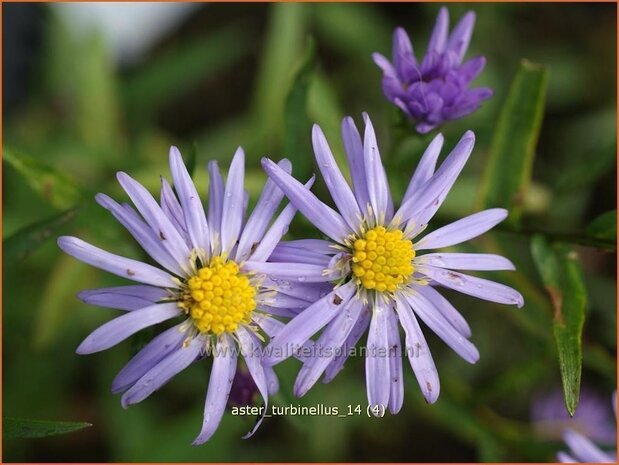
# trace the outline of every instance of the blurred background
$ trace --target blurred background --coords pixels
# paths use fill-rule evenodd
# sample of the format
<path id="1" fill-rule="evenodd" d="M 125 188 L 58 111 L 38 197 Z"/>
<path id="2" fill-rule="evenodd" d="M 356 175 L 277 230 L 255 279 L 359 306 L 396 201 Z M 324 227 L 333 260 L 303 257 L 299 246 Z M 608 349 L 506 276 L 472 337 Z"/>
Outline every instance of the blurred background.
<path id="1" fill-rule="evenodd" d="M 168 176 L 167 155 L 170 144 L 178 145 L 187 159 L 196 158 L 195 179 L 201 193 L 207 194 L 206 161 L 217 158 L 226 167 L 239 144 L 247 152 L 246 186 L 254 203 L 265 178 L 259 167 L 259 157 L 290 158 L 300 179 L 314 171 L 310 140 L 311 122 L 320 123 L 340 161 L 344 159 L 339 132 L 341 117 L 352 114 L 360 125 L 362 111 L 370 112 L 397 199 L 402 193 L 427 140 L 413 134 L 381 92 L 381 73 L 371 60 L 372 51 L 390 55 L 392 30 L 400 24 L 410 33 L 418 58 L 424 50 L 440 4 L 430 4 L 38 4 L 3 4 L 3 415 L 10 417 L 89 422 L 93 427 L 57 437 L 3 440 L 4 461 L 554 461 L 554 453 L 563 447 L 557 435 L 543 433 L 531 422 L 533 399 L 562 388 L 552 330 L 552 307 L 530 255 L 531 234 L 541 231 L 572 243 L 581 260 L 588 299 L 583 337 L 583 384 L 607 401 L 616 386 L 616 254 L 585 239 L 586 226 L 602 213 L 616 209 L 616 4 L 449 4 L 452 23 L 471 8 L 478 18 L 468 57 L 484 54 L 489 64 L 475 84 L 492 87 L 496 93 L 477 113 L 441 128 L 450 149 L 467 128 L 478 134 L 474 155 L 435 220 L 441 225 L 473 210 L 497 119 L 521 59 L 548 66 L 550 73 L 544 117 L 533 167 L 532 182 L 524 200 L 523 227 L 517 231 L 499 231 L 473 243 L 474 250 L 499 249 L 516 263 L 518 272 L 492 275 L 523 292 L 527 305 L 519 310 L 445 292 L 469 321 L 482 359 L 471 367 L 425 330 L 443 385 L 438 403 L 427 406 L 405 361 L 405 404 L 399 415 L 382 418 L 281 417 L 266 420 L 252 439 L 240 440 L 254 420 L 226 415 L 216 435 L 203 447 L 190 446 L 201 424 L 210 363 L 197 363 L 141 404 L 124 411 L 110 390 L 111 380 L 140 344 L 133 339 L 101 354 L 77 357 L 74 350 L 86 335 L 117 312 L 85 305 L 75 298 L 77 290 L 118 284 L 122 281 L 61 254 L 54 241 L 57 234 L 74 234 L 118 254 L 141 258 L 138 245 L 92 198 L 97 191 L 123 199 L 113 174 L 125 170 L 156 193 L 160 175 Z M 283 385 L 275 403 L 347 407 L 366 404 L 363 359 L 351 359 L 330 386 L 319 383 L 304 399 L 294 399 L 291 390 L 299 364 L 291 359 L 276 368 Z M 316 235 L 305 220 L 297 217 L 288 237 Z M 318 182 L 314 190 L 325 200 L 325 187 Z"/>

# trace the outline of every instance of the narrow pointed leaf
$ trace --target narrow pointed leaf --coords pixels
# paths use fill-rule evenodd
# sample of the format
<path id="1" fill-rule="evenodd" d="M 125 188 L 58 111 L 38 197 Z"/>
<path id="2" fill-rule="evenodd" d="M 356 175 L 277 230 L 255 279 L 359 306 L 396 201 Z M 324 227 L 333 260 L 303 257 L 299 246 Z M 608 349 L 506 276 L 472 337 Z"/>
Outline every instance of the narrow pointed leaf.
<path id="1" fill-rule="evenodd" d="M 537 142 L 543 118 L 548 77 L 547 68 L 523 60 L 512 83 L 506 100 L 501 111 L 480 187 L 478 202 L 478 208 L 503 207 L 508 209 L 510 214 L 506 223 L 517 227 L 522 215 L 525 197 L 529 187 Z"/>
<path id="2" fill-rule="evenodd" d="M 66 209 L 75 206 L 81 197 L 80 193 L 80 189 L 76 183 L 65 174 L 33 157 L 18 153 L 4 147 L 2 157 L 8 163 L 19 173 L 23 176 L 32 189 L 38 193 L 42 198 L 56 208 Z"/>
<path id="3" fill-rule="evenodd" d="M 531 246 L 532 255 L 546 289 L 551 299 L 554 311 L 553 322 L 553 333 L 558 352 L 559 363 L 566 407 L 569 414 L 574 415 L 579 400 L 582 365 L 582 336 L 587 298 L 582 269 L 576 252 L 564 244 L 557 244 L 549 245 L 543 236 L 538 235 L 533 238 Z"/>
<path id="4" fill-rule="evenodd" d="M 313 157 L 311 150 L 311 125 L 308 115 L 307 107 L 310 84 L 314 75 L 315 55 L 315 45 L 311 36 L 307 42 L 306 51 L 303 60 L 296 73 L 286 99 L 284 110 L 284 124 L 285 130 L 283 155 L 295 159 L 295 177 L 304 179 L 310 176 Z"/>
<path id="5" fill-rule="evenodd" d="M 54 421 L 27 419 L 19 418 L 3 417 L 3 440 L 22 438 L 38 438 L 63 434 L 74 432 L 92 426 L 92 424 L 85 422 L 76 422 Z"/>
<path id="6" fill-rule="evenodd" d="M 76 214 L 76 209 L 70 209 L 52 217 L 35 223 L 21 229 L 14 233 L 9 237 L 3 240 L 3 261 L 6 269 L 13 269 L 13 267 L 25 259 L 52 236 L 56 236 L 61 228 L 75 218 Z"/>

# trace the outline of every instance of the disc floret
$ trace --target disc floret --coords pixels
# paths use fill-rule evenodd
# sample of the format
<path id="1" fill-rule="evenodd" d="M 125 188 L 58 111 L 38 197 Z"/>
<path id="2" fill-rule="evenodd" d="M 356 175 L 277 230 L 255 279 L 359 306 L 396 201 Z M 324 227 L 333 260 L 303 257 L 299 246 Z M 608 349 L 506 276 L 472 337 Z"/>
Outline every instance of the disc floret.
<path id="1" fill-rule="evenodd" d="M 352 271 L 358 282 L 363 288 L 380 292 L 393 292 L 401 285 L 407 283 L 414 270 L 412 263 L 415 253 L 411 241 L 404 238 L 402 231 L 397 229 L 389 231 L 383 226 L 377 226 L 360 235 L 352 244 Z"/>
<path id="2" fill-rule="evenodd" d="M 219 256 L 213 258 L 208 265 L 199 269 L 196 274 L 187 280 L 187 288 L 179 305 L 191 318 L 196 328 L 201 332 L 218 336 L 225 332 L 232 333 L 236 331 L 239 324 L 249 324 L 252 313 L 256 307 L 256 289 L 251 283 L 248 277 L 239 272 L 239 265 L 232 260 L 226 261 L 223 257 Z"/>

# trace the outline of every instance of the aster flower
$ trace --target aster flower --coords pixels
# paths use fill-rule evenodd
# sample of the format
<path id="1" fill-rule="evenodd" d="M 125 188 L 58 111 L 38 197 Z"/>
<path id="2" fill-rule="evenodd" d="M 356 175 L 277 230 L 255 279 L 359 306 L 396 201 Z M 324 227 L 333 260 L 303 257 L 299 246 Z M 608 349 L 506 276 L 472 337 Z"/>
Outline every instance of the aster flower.
<path id="1" fill-rule="evenodd" d="M 396 105 L 412 120 L 417 122 L 416 128 L 419 133 L 426 133 L 447 121 L 460 118 L 475 111 L 483 101 L 493 96 L 490 88 L 479 88 L 469 89 L 469 84 L 478 76 L 485 66 L 485 58 L 481 55 L 463 63 L 463 59 L 468 47 L 474 26 L 475 16 L 473 12 L 467 12 L 449 35 L 449 18 L 448 11 L 444 6 L 440 11 L 429 42 L 426 53 L 421 62 L 416 60 L 411 41 L 403 28 L 397 28 L 394 33 L 393 44 L 393 63 L 379 53 L 373 53 L 374 62 L 384 71 L 382 85 L 385 96 Z"/>
<path id="2" fill-rule="evenodd" d="M 272 339 L 266 351 L 265 364 L 275 364 L 295 353 L 298 347 L 324 328 L 313 349 L 315 356 L 307 358 L 295 382 L 295 395 L 303 396 L 325 371 L 325 381 L 330 381 L 344 365 L 349 351 L 369 328 L 366 346 L 366 379 L 368 400 L 371 406 L 397 413 L 403 403 L 402 352 L 406 352 L 423 394 L 430 404 L 438 398 L 440 388 L 437 370 L 418 322 L 418 317 L 446 343 L 469 363 L 476 363 L 480 354 L 470 341 L 471 331 L 465 319 L 435 288 L 442 286 L 492 302 L 523 306 L 523 297 L 510 287 L 453 270 L 514 270 L 512 262 L 498 255 L 442 252 L 419 254 L 423 251 L 453 246 L 483 234 L 505 218 L 508 213 L 503 209 L 490 209 L 468 216 L 417 239 L 441 204 L 468 159 L 474 144 L 474 133 L 467 132 L 439 168 L 435 168 L 444 139 L 440 134 L 430 143 L 413 175 L 400 207 L 395 210 L 371 121 L 365 114 L 365 132 L 363 142 L 350 116 L 343 120 L 342 135 L 351 172 L 352 190 L 339 169 L 321 129 L 315 125 L 313 129 L 313 145 L 318 165 L 338 211 L 324 204 L 309 190 L 270 160 L 263 158 L 263 167 L 291 201 L 329 240 L 298 243 L 292 242 L 276 247 L 273 260 L 297 255 L 309 258 L 331 257 L 327 268 L 319 265 L 302 277 L 308 281 L 331 281 L 337 284 L 331 292 L 296 316 Z M 282 278 L 296 279 L 295 271 L 272 262 L 272 271 Z M 398 322 L 404 329 L 406 350 L 402 350 Z"/>
<path id="3" fill-rule="evenodd" d="M 90 354 L 110 348 L 144 328 L 173 319 L 181 320 L 154 338 L 122 368 L 111 384 L 113 393 L 122 393 L 123 408 L 142 401 L 185 368 L 208 355 L 214 356 L 206 399 L 202 429 L 194 444 L 204 443 L 213 435 L 223 415 L 237 367 L 238 352 L 242 355 L 250 375 L 264 401 L 266 411 L 268 396 L 278 390 L 278 381 L 272 369 L 262 365 L 262 331 L 270 336 L 283 325 L 269 315 L 291 316 L 309 304 L 303 299 L 314 299 L 321 291 L 321 285 L 287 284 L 285 293 L 280 293 L 278 285 L 266 272 L 251 272 L 244 268 L 244 261 L 259 264 L 266 261 L 286 230 L 297 209 L 288 204 L 270 225 L 284 195 L 271 180 L 267 182 L 254 210 L 246 221 L 247 195 L 244 190 L 244 151 L 239 147 L 232 161 L 225 184 L 216 162 L 209 163 L 210 184 L 207 214 L 178 150 L 172 146 L 170 153 L 170 167 L 175 189 L 163 177 L 159 204 L 143 186 L 123 172 L 117 174 L 118 181 L 136 207 L 118 203 L 106 195 L 98 194 L 95 199 L 121 223 L 155 262 L 156 266 L 110 253 L 74 237 L 60 237 L 57 242 L 62 250 L 81 261 L 140 284 L 82 291 L 78 296 L 86 303 L 122 310 L 126 313 L 99 327 L 78 346 L 77 354 Z M 282 160 L 278 167 L 287 173 L 291 171 L 290 161 Z M 252 434 L 261 422 L 261 418 L 246 437 Z"/>
<path id="4" fill-rule="evenodd" d="M 616 449 L 612 451 L 605 451 L 592 442 L 587 436 L 571 428 L 567 428 L 563 434 L 563 438 L 571 452 L 567 453 L 562 451 L 557 454 L 557 460 L 564 463 L 576 463 L 580 462 L 599 463 L 617 463 L 617 453 Z M 616 401 L 617 394 L 615 390 L 613 394 L 612 403 L 616 419 L 617 410 Z M 616 447 L 616 436 L 612 444 Z"/>
<path id="5" fill-rule="evenodd" d="M 562 389 L 557 389 L 547 393 L 536 395 L 531 404 L 531 419 L 536 430 L 540 436 L 552 439 L 561 439 L 564 430 L 569 429 L 576 431 L 594 441 L 604 444 L 616 444 L 616 429 L 615 420 L 610 410 L 605 396 L 601 396 L 595 391 L 583 385 L 580 392 L 578 408 L 571 418 L 566 409 Z"/>

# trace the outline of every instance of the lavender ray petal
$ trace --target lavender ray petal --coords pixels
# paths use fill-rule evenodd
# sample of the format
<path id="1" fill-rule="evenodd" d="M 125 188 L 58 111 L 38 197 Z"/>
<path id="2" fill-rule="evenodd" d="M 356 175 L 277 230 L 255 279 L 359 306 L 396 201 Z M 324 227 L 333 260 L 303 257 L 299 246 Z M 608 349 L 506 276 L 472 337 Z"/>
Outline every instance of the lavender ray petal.
<path id="1" fill-rule="evenodd" d="M 458 71 L 459 76 L 466 82 L 469 82 L 475 79 L 481 72 L 484 68 L 486 63 L 486 59 L 482 56 L 478 56 L 471 59 L 461 65 Z"/>
<path id="2" fill-rule="evenodd" d="M 347 283 L 329 294 L 307 308 L 293 319 L 276 335 L 272 339 L 268 347 L 269 351 L 263 361 L 265 364 L 274 365 L 293 355 L 296 349 L 327 324 L 336 316 L 338 310 L 350 300 L 354 291 L 354 285 L 351 283 Z M 276 351 L 280 353 L 275 354 Z"/>
<path id="3" fill-rule="evenodd" d="M 367 342 L 367 354 L 365 359 L 366 383 L 368 402 L 371 410 L 377 407 L 381 410 L 387 407 L 389 403 L 391 379 L 390 374 L 390 358 L 388 340 L 388 305 L 377 295 L 374 302 L 373 309 L 373 315 L 370 324 Z"/>
<path id="4" fill-rule="evenodd" d="M 147 344 L 121 369 L 112 382 L 112 392 L 115 393 L 123 392 L 135 383 L 157 364 L 166 357 L 181 346 L 187 334 L 181 330 L 182 323 L 163 332 L 154 338 Z"/>
<path id="5" fill-rule="evenodd" d="M 242 225 L 241 230 L 244 228 L 245 222 L 247 218 L 247 212 L 249 204 L 249 199 L 250 195 L 248 190 L 244 189 L 243 192 L 243 200 L 242 205 L 243 203 L 242 212 Z M 240 239 L 240 233 L 241 235 L 242 231 L 238 234 Z M 238 245 L 237 243 L 237 247 L 238 249 Z"/>
<path id="6" fill-rule="evenodd" d="M 298 239 L 300 240 L 282 241 L 278 244 L 278 248 L 289 248 L 295 251 L 302 250 L 325 255 L 334 255 L 338 250 L 334 248 L 334 244 L 330 241 L 319 239 Z"/>
<path id="7" fill-rule="evenodd" d="M 263 304 L 259 304 L 258 307 L 262 312 L 272 315 L 279 316 L 285 318 L 292 318 L 298 314 L 295 309 L 284 308 L 272 307 Z"/>
<path id="8" fill-rule="evenodd" d="M 356 345 L 368 328 L 371 319 L 370 312 L 367 305 L 362 305 L 359 318 L 351 331 L 344 344 L 342 345 L 338 355 L 334 358 L 325 370 L 325 375 L 323 379 L 323 383 L 328 383 L 332 381 L 339 372 L 343 369 L 344 365 L 350 354 L 350 352 Z"/>
<path id="9" fill-rule="evenodd" d="M 169 288 L 178 288 L 176 278 L 164 271 L 150 265 L 131 259 L 110 253 L 72 236 L 63 236 L 57 239 L 58 245 L 63 251 L 81 261 L 88 264 L 116 275 L 138 282 L 155 286 Z"/>
<path id="10" fill-rule="evenodd" d="M 183 238 L 175 227 L 165 214 L 149 192 L 140 184 L 124 172 L 117 173 L 117 179 L 140 213 L 153 230 L 157 236 L 159 236 L 164 247 L 183 269 L 187 269 L 190 261 L 190 251 Z"/>
<path id="11" fill-rule="evenodd" d="M 444 286 L 468 295 L 493 302 L 505 304 L 516 305 L 520 309 L 524 304 L 524 300 L 521 294 L 515 290 L 503 284 L 453 271 L 435 267 L 428 265 L 423 265 L 416 270 L 424 274 L 438 283 Z"/>
<path id="12" fill-rule="evenodd" d="M 563 436 L 566 443 L 569 447 L 573 455 L 582 462 L 599 463 L 612 463 L 616 461 L 611 456 L 605 453 L 586 437 L 575 431 L 569 429 L 565 431 Z"/>
<path id="13" fill-rule="evenodd" d="M 414 259 L 414 264 L 426 264 L 441 268 L 461 270 L 492 271 L 505 270 L 515 270 L 513 263 L 506 258 L 499 255 L 478 253 L 431 253 L 418 256 Z"/>
<path id="14" fill-rule="evenodd" d="M 161 177 L 160 201 L 160 205 L 163 212 L 168 218 L 183 238 L 188 246 L 190 246 L 190 244 L 182 208 L 169 182 L 163 177 Z"/>
<path id="15" fill-rule="evenodd" d="M 557 454 L 557 461 L 561 463 L 578 463 L 578 461 L 573 457 L 565 452 L 561 451 L 560 450 Z"/>
<path id="16" fill-rule="evenodd" d="M 439 133 L 430 143 L 426 149 L 410 181 L 402 200 L 404 202 L 418 190 L 431 178 L 435 171 L 438 158 L 440 154 L 444 141 L 443 135 Z"/>
<path id="17" fill-rule="evenodd" d="M 119 204 L 105 194 L 97 194 L 95 198 L 97 202 L 111 213 L 127 230 L 147 253 L 151 257 L 161 265 L 170 271 L 181 276 L 185 274 L 183 270 L 176 261 L 163 246 L 160 237 L 157 237 L 149 226 L 135 214 L 131 214 L 128 209 Z"/>
<path id="18" fill-rule="evenodd" d="M 475 23 L 475 14 L 469 10 L 461 19 L 452 31 L 447 42 L 446 49 L 455 53 L 458 63 L 461 62 L 468 48 Z"/>
<path id="19" fill-rule="evenodd" d="M 213 160 L 208 163 L 209 181 L 209 191 L 207 221 L 210 227 L 211 241 L 211 250 L 214 255 L 222 252 L 217 248 L 221 245 L 219 242 L 221 231 L 222 215 L 225 191 L 223 179 L 217 161 Z"/>
<path id="20" fill-rule="evenodd" d="M 407 34 L 403 28 L 399 27 L 395 29 L 393 36 L 393 47 L 392 52 L 394 68 L 396 69 L 400 80 L 405 82 L 411 78 L 411 76 L 416 76 L 418 72 L 417 62 L 414 53 L 412 44 Z"/>
<path id="21" fill-rule="evenodd" d="M 269 262 L 286 262 L 290 263 L 299 262 L 323 266 L 324 269 L 329 265 L 330 257 L 321 253 L 317 253 L 303 249 L 283 248 L 280 241 L 268 258 Z"/>
<path id="22" fill-rule="evenodd" d="M 426 53 L 426 58 L 433 52 L 439 54 L 445 51 L 445 48 L 448 36 L 449 21 L 449 17 L 447 8 L 443 7 L 439 11 L 439 13 L 429 41 Z"/>
<path id="23" fill-rule="evenodd" d="M 170 296 L 170 292 L 165 289 L 143 285 L 135 285 L 133 286 L 125 286 L 85 290 L 78 292 L 77 297 L 84 302 L 93 305 L 128 311 L 136 310 L 151 305 L 156 302 Z"/>
<path id="24" fill-rule="evenodd" d="M 237 363 L 237 357 L 234 342 L 231 337 L 224 333 L 217 344 L 206 397 L 203 423 L 201 431 L 192 444 L 196 445 L 202 444 L 209 440 L 215 432 L 223 416 L 236 371 Z"/>
<path id="25" fill-rule="evenodd" d="M 263 367 L 267 381 L 268 395 L 275 395 L 279 390 L 279 381 L 277 376 L 272 366 L 263 365 Z"/>
<path id="26" fill-rule="evenodd" d="M 312 131 L 312 140 L 315 157 L 323 178 L 332 198 L 340 213 L 350 228 L 355 232 L 359 232 L 361 213 L 355 197 L 346 180 L 339 168 L 334 157 L 323 132 L 319 126 L 315 124 Z"/>
<path id="27" fill-rule="evenodd" d="M 269 257 L 281 239 L 288 231 L 289 226 L 297 211 L 296 207 L 291 203 L 285 207 L 262 238 L 255 250 L 251 255 L 249 259 L 251 261 L 266 261 Z M 309 189 L 312 185 L 315 179 L 313 176 L 304 186 Z"/>
<path id="28" fill-rule="evenodd" d="M 98 328 L 89 335 L 79 346 L 76 351 L 79 354 L 88 354 L 98 352 L 109 348 L 117 344 L 126 339 L 140 330 L 177 316 L 181 313 L 176 303 L 168 303 L 164 304 L 157 304 L 127 313 L 108 322 Z"/>
<path id="29" fill-rule="evenodd" d="M 193 363 L 199 355 L 204 343 L 199 337 L 189 339 L 189 344 L 180 346 L 162 359 L 146 373 L 130 388 L 124 393 L 121 399 L 122 406 L 126 408 L 130 405 L 138 403 L 145 399 L 168 382 L 172 378 Z"/>
<path id="30" fill-rule="evenodd" d="M 439 198 L 443 193 L 448 192 L 460 173 L 467 161 L 473 149 L 475 141 L 475 136 L 471 131 L 467 131 L 463 136 L 455 147 L 433 176 L 419 189 L 412 194 L 400 207 L 395 216 L 399 223 L 407 221 L 426 208 L 433 204 L 440 206 Z"/>
<path id="31" fill-rule="evenodd" d="M 318 380 L 327 367 L 337 354 L 336 350 L 344 345 L 346 340 L 357 321 L 361 312 L 363 305 L 360 300 L 351 299 L 346 306 L 325 329 L 314 346 L 315 350 L 320 352 L 313 355 L 303 366 L 299 372 L 294 387 L 294 396 L 301 397 L 306 394 L 309 390 Z M 321 353 L 326 349 L 328 353 Z"/>
<path id="32" fill-rule="evenodd" d="M 430 329 L 461 357 L 468 362 L 472 364 L 476 363 L 479 359 L 479 353 L 476 347 L 450 324 L 448 320 L 444 318 L 439 310 L 434 306 L 430 300 L 426 299 L 424 295 L 417 293 L 404 296 L 414 311 Z"/>
<path id="33" fill-rule="evenodd" d="M 285 325 L 284 323 L 268 315 L 263 314 L 259 313 L 254 313 L 252 316 L 252 320 L 264 331 L 269 338 L 272 338 L 276 335 L 282 330 Z"/>
<path id="34" fill-rule="evenodd" d="M 244 439 L 251 437 L 259 427 L 263 420 L 268 408 L 268 398 L 269 394 L 267 384 L 267 379 L 265 371 L 261 362 L 261 346 L 255 335 L 254 335 L 242 327 L 238 327 L 236 334 L 239 340 L 242 354 L 249 371 L 263 399 L 264 403 L 261 417 L 257 421 L 253 427 L 243 438 Z"/>
<path id="35" fill-rule="evenodd" d="M 383 91 L 388 100 L 395 101 L 397 98 L 405 96 L 404 88 L 396 70 L 394 69 L 392 64 L 382 55 L 378 53 L 373 53 L 372 56 L 373 60 L 378 67 L 382 69 L 383 73 L 382 84 Z"/>
<path id="36" fill-rule="evenodd" d="M 229 253 L 235 245 L 238 239 L 242 224 L 243 216 L 244 172 L 245 156 L 243 149 L 240 146 L 237 150 L 231 163 L 226 183 L 221 224 L 221 239 L 222 253 Z"/>
<path id="37" fill-rule="evenodd" d="M 403 404 L 404 396 L 404 389 L 402 367 L 402 354 L 399 327 L 396 314 L 392 308 L 388 306 L 387 310 L 388 314 L 387 329 L 387 339 L 389 351 L 390 392 L 389 397 L 389 410 L 392 414 L 396 414 L 400 411 Z"/>
<path id="38" fill-rule="evenodd" d="M 252 317 L 253 321 L 266 333 L 268 337 L 272 339 L 281 332 L 286 325 L 280 321 L 267 315 L 254 313 Z M 314 343 L 312 340 L 308 339 L 299 346 L 310 354 L 311 354 L 313 349 Z M 294 357 L 305 363 L 307 358 L 304 354 L 294 354 Z M 267 347 L 264 351 L 265 356 L 273 352 Z M 272 365 L 263 362 L 263 365 L 271 367 Z"/>
<path id="39" fill-rule="evenodd" d="M 482 211 L 468 216 L 449 224 L 426 235 L 415 244 L 415 250 L 434 249 L 452 246 L 469 240 L 475 238 L 491 229 L 506 218 L 508 214 L 507 210 L 499 208 L 495 208 Z"/>
<path id="40" fill-rule="evenodd" d="M 270 178 L 266 182 L 260 197 L 244 228 L 239 241 L 239 245 L 236 254 L 237 261 L 242 261 L 248 258 L 255 245 L 259 243 L 262 238 L 282 199 L 284 194 Z M 286 159 L 282 159 L 278 164 L 286 173 L 290 174 L 292 170 L 292 165 L 290 161 Z"/>
<path id="41" fill-rule="evenodd" d="M 298 314 L 298 310 L 306 308 L 309 304 L 307 301 L 290 296 L 281 293 L 277 293 L 273 296 L 261 298 L 261 304 L 271 307 L 288 309 Z"/>
<path id="42" fill-rule="evenodd" d="M 175 187 L 183 212 L 187 229 L 188 235 L 192 244 L 192 248 L 196 250 L 203 250 L 208 255 L 210 252 L 210 241 L 209 230 L 205 213 L 200 197 L 194 184 L 184 164 L 179 150 L 175 147 L 171 147 L 169 155 L 169 164 Z"/>
<path id="43" fill-rule="evenodd" d="M 410 219 L 406 226 L 407 237 L 413 239 L 427 228 L 429 222 L 440 207 L 444 201 L 449 191 L 446 189 L 437 197 L 434 203 L 420 211 L 414 218 Z"/>
<path id="44" fill-rule="evenodd" d="M 398 82 L 401 80 L 396 69 L 394 65 L 383 55 L 379 53 L 373 53 L 372 56 L 373 60 L 378 67 L 383 71 L 385 78 L 388 78 Z"/>
<path id="45" fill-rule="evenodd" d="M 330 283 L 302 283 L 283 280 L 273 280 L 267 277 L 263 283 L 263 287 L 267 289 L 272 289 L 279 293 L 307 301 L 312 303 L 321 298 L 333 290 L 333 285 Z"/>
<path id="46" fill-rule="evenodd" d="M 310 191 L 298 181 L 288 174 L 269 159 L 263 157 L 262 162 L 263 168 L 267 174 L 284 192 L 292 204 L 320 230 L 337 242 L 342 242 L 344 238 L 352 232 L 346 224 L 340 214 L 323 203 Z"/>
<path id="47" fill-rule="evenodd" d="M 471 329 L 467 322 L 460 312 L 444 297 L 435 289 L 431 286 L 427 285 L 425 286 L 415 286 L 414 290 L 424 296 L 461 335 L 468 338 L 472 335 Z"/>
<path id="48" fill-rule="evenodd" d="M 405 345 L 407 354 L 412 368 L 426 402 L 432 404 L 437 400 L 440 392 L 440 383 L 437 371 L 427 343 L 415 316 L 414 313 L 406 301 L 396 296 L 396 309 L 402 326 L 405 332 Z"/>
<path id="49" fill-rule="evenodd" d="M 370 205 L 370 199 L 367 187 L 367 182 L 365 170 L 364 151 L 362 140 L 354 121 L 351 117 L 346 117 L 342 120 L 341 127 L 342 138 L 350 170 L 351 178 L 356 199 L 361 211 L 365 214 L 367 214 L 368 205 Z"/>
<path id="50" fill-rule="evenodd" d="M 306 283 L 327 282 L 334 279 L 332 275 L 327 275 L 324 268 L 320 265 L 304 264 L 294 264 L 294 267 L 289 263 L 246 261 L 242 267 L 243 270 L 266 275 L 274 279 L 278 279 L 293 280 Z"/>
<path id="51" fill-rule="evenodd" d="M 391 195 L 385 171 L 382 164 L 374 129 L 368 115 L 364 114 L 365 123 L 364 146 L 364 162 L 365 166 L 368 192 L 375 219 L 378 224 L 383 224 L 386 220 L 390 220 L 393 209 L 393 205 L 390 201 Z"/>

